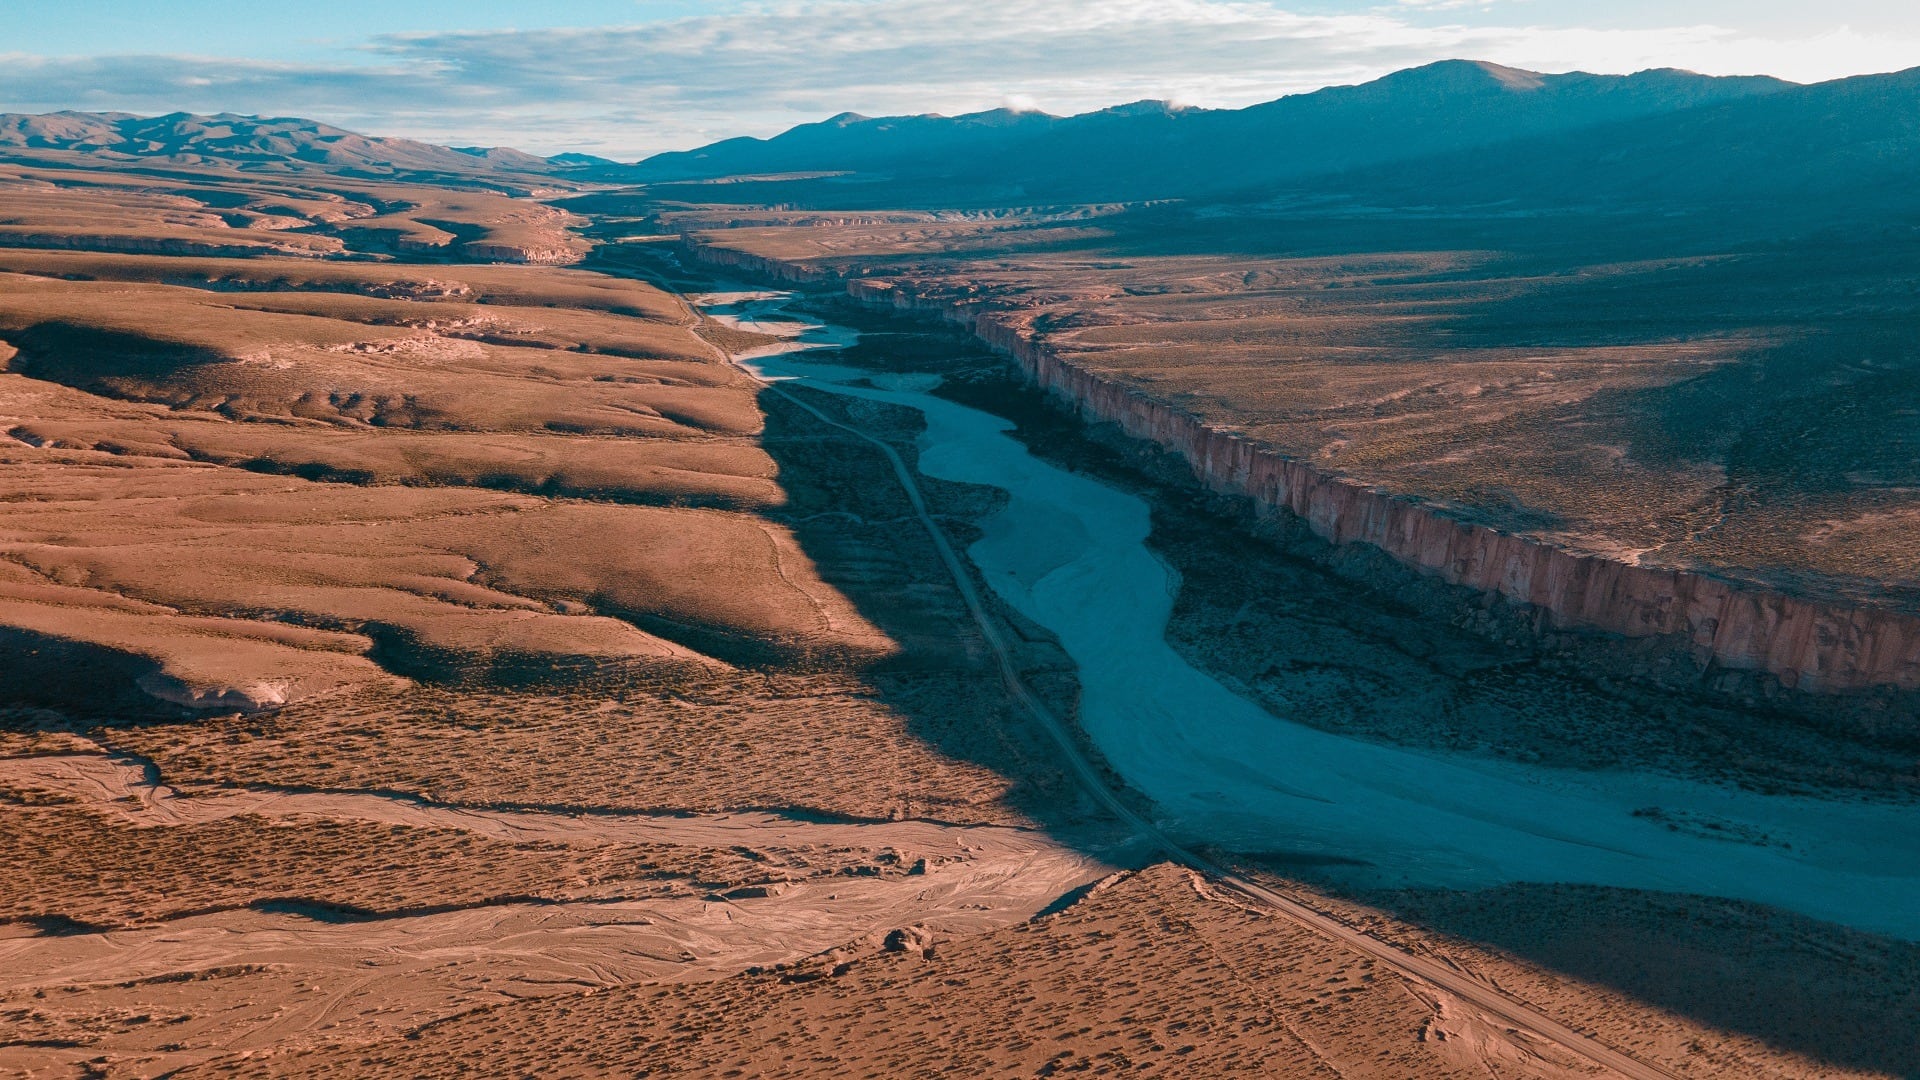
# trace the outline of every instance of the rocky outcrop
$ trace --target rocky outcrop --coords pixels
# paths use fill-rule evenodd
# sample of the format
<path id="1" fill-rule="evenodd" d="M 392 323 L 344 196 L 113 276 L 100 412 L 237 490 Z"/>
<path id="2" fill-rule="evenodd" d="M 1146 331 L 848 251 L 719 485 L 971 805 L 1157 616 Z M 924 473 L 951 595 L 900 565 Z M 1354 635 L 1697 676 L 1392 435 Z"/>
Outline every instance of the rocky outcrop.
<path id="1" fill-rule="evenodd" d="M 245 712 L 258 712 L 284 705 L 289 699 L 289 686 L 283 682 L 265 681 L 225 686 L 200 686 L 161 671 L 154 671 L 140 677 L 136 682 L 141 690 L 160 700 L 195 710 L 227 710 Z"/>
<path id="2" fill-rule="evenodd" d="M 258 231 L 235 230 L 245 237 L 229 243 L 180 237 L 97 232 L 93 233 L 48 232 L 0 228 L 0 247 L 184 256 L 245 257 L 268 255 L 314 257 L 340 253 L 345 246 L 335 238 L 302 236 L 296 242 Z"/>
<path id="3" fill-rule="evenodd" d="M 559 244 L 551 246 L 538 246 L 482 241 L 474 241 L 461 245 L 462 254 L 476 261 L 545 265 L 568 265 L 582 261 L 584 253 L 575 248 Z"/>
<path id="4" fill-rule="evenodd" d="M 759 276 L 796 283 L 813 283 L 839 279 L 837 275 L 801 264 L 778 260 L 734 249 L 715 246 L 696 237 L 683 247 L 697 261 L 712 266 L 744 270 Z M 915 306 L 906 302 L 907 297 L 903 295 L 884 302 L 900 301 L 899 306 L 906 307 Z M 849 282 L 849 294 L 859 296 L 852 291 L 855 282 Z"/>
<path id="5" fill-rule="evenodd" d="M 688 248 L 699 261 L 744 269 L 791 281 L 839 280 L 854 299 L 938 315 L 968 327 L 986 343 L 1010 356 L 1033 382 L 1060 398 L 1088 420 L 1113 423 L 1130 436 L 1151 441 L 1182 456 L 1199 480 L 1216 491 L 1247 497 L 1262 511 L 1296 514 L 1314 533 L 1335 544 L 1365 543 L 1446 582 L 1538 607 L 1551 627 L 1598 630 L 1635 638 L 1662 636 L 1685 642 L 1701 665 L 1767 673 L 1789 688 L 1837 692 L 1881 687 L 1920 690 L 1920 618 L 1889 609 L 1813 600 L 1691 571 L 1644 566 L 1556 547 L 1540 540 L 1450 518 L 1440 507 L 1323 471 L 1231 431 L 1217 429 L 1135 388 L 1078 367 L 1045 345 L 1019 311 L 997 311 L 970 300 L 924 295 L 909 287 L 876 278 L 851 277 L 694 242 Z"/>

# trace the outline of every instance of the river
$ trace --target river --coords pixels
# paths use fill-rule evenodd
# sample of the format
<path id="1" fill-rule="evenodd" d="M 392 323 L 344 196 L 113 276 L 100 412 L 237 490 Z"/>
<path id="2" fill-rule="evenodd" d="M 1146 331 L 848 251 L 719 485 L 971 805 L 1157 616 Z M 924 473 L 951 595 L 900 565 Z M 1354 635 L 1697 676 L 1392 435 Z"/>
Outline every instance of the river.
<path id="1" fill-rule="evenodd" d="M 1476 888 L 1512 882 L 1562 882 L 1704 894 L 1756 901 L 1868 930 L 1920 940 L 1920 808 L 1856 800 L 1764 795 L 1711 783 L 1625 771 L 1575 771 L 1385 745 L 1328 733 L 1274 715 L 1189 664 L 1164 639 L 1178 578 L 1148 549 L 1149 507 L 1133 495 L 1037 459 L 1008 434 L 1010 422 L 935 396 L 936 375 L 889 375 L 832 364 L 830 350 L 855 340 L 855 331 L 790 316 L 791 294 L 739 292 L 695 298 L 708 316 L 791 339 L 736 358 L 760 378 L 913 408 L 927 419 L 917 452 L 922 475 L 999 488 L 1010 496 L 965 554 L 1005 603 L 1052 632 L 1077 666 L 1082 694 L 1077 722 L 1115 770 L 1153 802 L 1162 831 L 1185 843 L 1361 864 L 1341 871 L 1363 884 Z"/>

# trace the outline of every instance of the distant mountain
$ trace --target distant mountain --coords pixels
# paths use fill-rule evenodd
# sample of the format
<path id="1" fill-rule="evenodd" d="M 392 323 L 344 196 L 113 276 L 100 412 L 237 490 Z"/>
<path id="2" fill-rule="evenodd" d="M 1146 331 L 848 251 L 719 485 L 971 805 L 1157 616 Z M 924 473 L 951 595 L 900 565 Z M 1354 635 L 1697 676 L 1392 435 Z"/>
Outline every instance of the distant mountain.
<path id="1" fill-rule="evenodd" d="M 874 119 L 846 114 L 765 140 L 732 139 L 693 151 L 657 155 L 636 165 L 633 176 L 655 182 L 750 174 L 852 173 L 899 188 L 973 189 L 985 200 L 1008 198 L 1091 200 L 1196 195 L 1496 143 L 1782 92 L 1794 84 L 1763 77 L 1719 78 L 1663 68 L 1625 76 L 1535 73 L 1481 62 L 1447 61 L 1399 72 L 1362 85 L 1329 88 L 1237 110 L 1182 108 L 1151 100 L 1066 118 L 1004 110 L 953 117 L 931 115 Z"/>
<path id="2" fill-rule="evenodd" d="M 798 126 L 768 140 L 740 136 L 694 150 L 658 154 L 636 165 L 637 175 L 646 179 L 693 179 L 736 175 L 841 172 L 935 168 L 941 163 L 984 150 L 997 150 L 1022 137 L 1049 132 L 1064 120 L 1044 113 L 1000 109 L 954 117 L 927 115 L 871 118 L 848 112 L 817 123 Z"/>
<path id="3" fill-rule="evenodd" d="M 586 170 L 590 169 L 611 170 L 622 168 L 621 164 L 611 159 L 582 153 L 566 152 L 545 159 L 549 167 L 562 170 Z"/>
<path id="4" fill-rule="evenodd" d="M 1854 77 L 1659 115 L 1512 140 L 1493 147 L 1431 155 L 1411 164 L 1373 166 L 1315 184 L 1353 199 L 1383 205 L 1460 205 L 1498 201 L 1533 206 L 1585 206 L 1603 209 L 1748 209 L 1783 217 L 1881 217 L 1896 211 L 1920 219 L 1920 68 L 1895 73 Z"/>
<path id="5" fill-rule="evenodd" d="M 312 120 L 230 114 L 202 115 L 179 113 L 144 118 L 122 113 L 66 112 L 43 114 L 0 114 L 0 152 L 74 152 L 127 161 L 161 159 L 183 164 L 224 166 L 252 171 L 313 169 L 369 175 L 469 175 L 477 173 L 544 173 L 552 170 L 546 159 L 504 148 L 452 148 L 408 139 L 368 137 Z"/>

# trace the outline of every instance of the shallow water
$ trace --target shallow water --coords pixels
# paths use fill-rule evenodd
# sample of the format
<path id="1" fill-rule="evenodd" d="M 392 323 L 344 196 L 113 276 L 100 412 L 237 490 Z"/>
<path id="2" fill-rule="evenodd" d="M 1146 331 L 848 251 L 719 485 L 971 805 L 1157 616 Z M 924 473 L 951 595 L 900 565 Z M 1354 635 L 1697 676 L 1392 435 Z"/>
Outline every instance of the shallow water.
<path id="1" fill-rule="evenodd" d="M 1920 808 L 1758 794 L 1713 784 L 1625 772 L 1580 772 L 1382 745 L 1323 732 L 1271 714 L 1188 664 L 1164 640 L 1176 579 L 1145 545 L 1150 514 L 1143 500 L 1033 458 L 1000 418 L 932 396 L 935 377 L 883 375 L 831 364 L 827 350 L 857 337 L 845 328 L 760 319 L 783 314 L 786 294 L 736 293 L 704 298 L 707 314 L 793 340 L 748 354 L 741 361 L 763 378 L 914 408 L 926 416 L 918 467 L 924 475 L 1000 488 L 1011 496 L 967 553 L 992 589 L 1016 610 L 1052 631 L 1079 668 L 1082 696 L 1079 724 L 1116 770 L 1153 801 L 1163 830 L 1185 843 L 1209 842 L 1234 850 L 1364 862 L 1354 876 L 1365 883 L 1473 887 L 1520 881 L 1580 883 L 1716 895 L 1762 902 L 1866 929 L 1920 939 Z"/>

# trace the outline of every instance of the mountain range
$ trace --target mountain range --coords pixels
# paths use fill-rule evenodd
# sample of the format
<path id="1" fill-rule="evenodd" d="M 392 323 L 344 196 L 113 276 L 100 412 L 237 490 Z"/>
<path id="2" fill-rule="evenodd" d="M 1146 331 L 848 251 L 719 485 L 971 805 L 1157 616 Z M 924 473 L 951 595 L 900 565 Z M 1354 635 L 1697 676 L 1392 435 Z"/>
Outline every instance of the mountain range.
<path id="1" fill-rule="evenodd" d="M 1474 61 L 1443 61 L 1353 86 L 1334 87 L 1235 110 L 1190 108 L 1149 100 L 1068 117 L 1004 109 L 954 116 L 927 115 L 872 118 L 847 113 L 766 139 L 735 138 L 626 165 L 577 153 L 545 158 L 501 148 L 455 148 L 407 139 L 369 137 L 310 120 L 233 115 L 137 117 L 120 113 L 0 114 L 0 157 L 77 153 L 110 160 L 211 164 L 247 171 L 313 170 L 367 176 L 434 176 L 524 183 L 538 177 L 652 186 L 669 197 L 681 186 L 734 177 L 728 200 L 810 207 L 951 207 L 1176 199 L 1245 202 L 1292 197 L 1377 205 L 1634 205 L 1673 208 L 1726 204 L 1886 211 L 1920 188 L 1920 69 L 1802 86 L 1767 77 L 1713 77 L 1664 68 L 1629 75 L 1545 74 Z"/>
<path id="2" fill-rule="evenodd" d="M 1416 163 L 1379 164 L 1314 181 L 1387 205 L 1460 205 L 1499 200 L 1618 209 L 1715 206 L 1789 215 L 1811 212 L 1873 214 L 1920 210 L 1920 67 L 1896 73 L 1855 77 L 1662 112 L 1632 119 L 1536 133 L 1488 146 L 1421 156 Z"/>
<path id="3" fill-rule="evenodd" d="M 1778 94 L 1794 84 L 1763 77 L 1719 78 L 1672 70 L 1653 70 L 1631 75 L 1543 74 L 1472 61 L 1446 61 L 1402 71 L 1362 85 L 1334 87 L 1235 110 L 1187 108 L 1149 100 L 1070 117 L 997 110 L 954 117 L 931 115 L 871 119 L 848 113 L 765 140 L 731 139 L 692 151 L 654 155 L 635 166 L 636 179 L 657 181 L 749 174 L 840 173 L 872 174 L 897 183 L 940 181 L 1040 198 L 1121 199 L 1198 195 L 1680 110 L 1726 101 Z"/>

